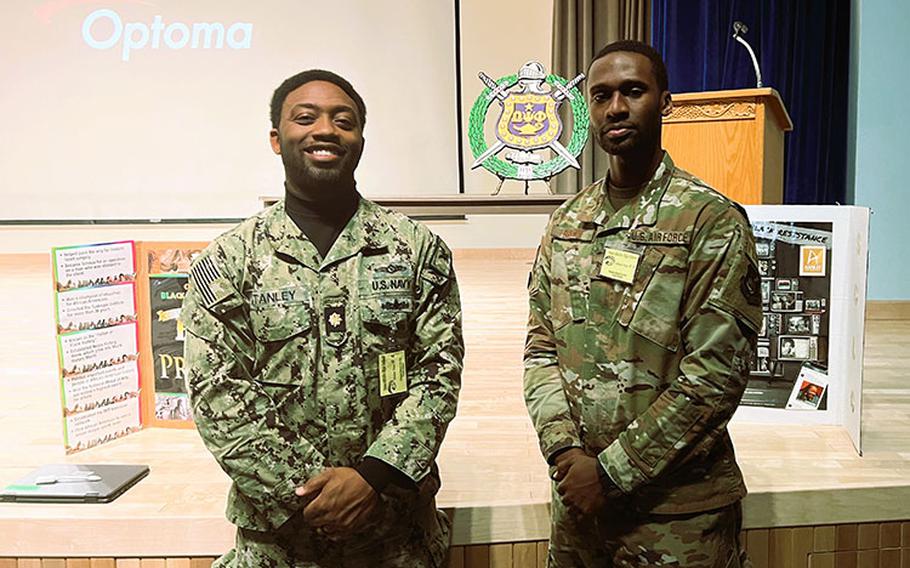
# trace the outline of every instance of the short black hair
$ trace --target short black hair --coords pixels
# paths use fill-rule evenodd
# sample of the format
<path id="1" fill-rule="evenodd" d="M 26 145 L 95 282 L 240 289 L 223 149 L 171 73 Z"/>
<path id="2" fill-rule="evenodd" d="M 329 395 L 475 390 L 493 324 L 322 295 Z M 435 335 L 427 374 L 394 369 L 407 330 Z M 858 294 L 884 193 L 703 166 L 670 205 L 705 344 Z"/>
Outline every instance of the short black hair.
<path id="1" fill-rule="evenodd" d="M 668 76 L 665 64 L 662 57 L 658 51 L 648 44 L 634 40 L 621 40 L 611 43 L 602 48 L 594 57 L 588 67 L 589 71 L 594 62 L 603 57 L 611 53 L 618 52 L 631 52 L 643 55 L 650 60 L 652 68 L 658 87 L 661 92 L 669 90 Z"/>
<path id="2" fill-rule="evenodd" d="M 273 94 L 270 106 L 270 115 L 272 127 L 278 128 L 283 104 L 288 94 L 305 84 L 314 81 L 324 81 L 332 83 L 344 91 L 354 102 L 360 116 L 360 125 L 362 129 L 365 125 L 366 119 L 366 109 L 363 99 L 350 83 L 342 77 L 330 71 L 319 69 L 309 69 L 301 72 L 283 81 Z"/>

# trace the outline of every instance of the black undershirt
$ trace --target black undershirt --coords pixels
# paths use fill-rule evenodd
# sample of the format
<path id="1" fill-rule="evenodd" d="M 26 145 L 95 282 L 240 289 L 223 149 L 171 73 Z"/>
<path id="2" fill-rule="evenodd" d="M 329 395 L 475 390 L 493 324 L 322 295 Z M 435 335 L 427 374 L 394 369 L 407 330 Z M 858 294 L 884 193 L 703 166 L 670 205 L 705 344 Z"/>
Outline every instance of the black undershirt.
<path id="1" fill-rule="evenodd" d="M 318 199 L 286 190 L 285 195 L 285 208 L 288 215 L 296 225 L 316 247 L 321 257 L 325 258 L 337 238 L 357 210 L 360 196 L 354 187 L 349 190 L 343 190 L 332 192 L 329 199 Z"/>
<path id="2" fill-rule="evenodd" d="M 331 193 L 329 199 L 316 199 L 285 190 L 285 211 L 294 223 L 314 245 L 323 259 L 324 259 L 347 224 L 356 212 L 359 204 L 360 196 L 354 186 L 348 190 L 340 189 Z M 377 493 L 382 493 L 390 483 L 408 489 L 416 489 L 416 484 L 400 470 L 376 458 L 366 457 L 354 468 Z"/>

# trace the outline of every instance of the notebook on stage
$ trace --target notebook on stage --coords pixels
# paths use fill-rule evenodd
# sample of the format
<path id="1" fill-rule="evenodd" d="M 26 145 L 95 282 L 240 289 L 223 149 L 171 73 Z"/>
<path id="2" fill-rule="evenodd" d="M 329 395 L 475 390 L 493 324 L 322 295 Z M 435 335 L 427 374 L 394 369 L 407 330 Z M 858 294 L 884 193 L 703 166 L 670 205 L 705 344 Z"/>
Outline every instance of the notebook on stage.
<path id="1" fill-rule="evenodd" d="M 0 491 L 0 502 L 59 503 L 106 503 L 114 500 L 148 474 L 150 467 L 143 465 L 77 464 L 54 464 L 41 467 L 23 478 L 7 486 Z"/>

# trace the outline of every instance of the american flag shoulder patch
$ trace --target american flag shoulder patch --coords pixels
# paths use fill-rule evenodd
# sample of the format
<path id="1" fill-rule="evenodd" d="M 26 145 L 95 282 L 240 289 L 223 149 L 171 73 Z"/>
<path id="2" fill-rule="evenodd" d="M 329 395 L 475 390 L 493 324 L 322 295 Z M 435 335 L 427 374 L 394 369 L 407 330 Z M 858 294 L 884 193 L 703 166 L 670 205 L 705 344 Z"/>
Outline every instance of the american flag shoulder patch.
<path id="1" fill-rule="evenodd" d="M 214 304 L 218 301 L 218 297 L 212 288 L 212 284 L 221 277 L 218 267 L 211 257 L 207 256 L 200 259 L 195 263 L 190 272 L 190 278 L 204 301 L 204 305 L 208 307 Z"/>

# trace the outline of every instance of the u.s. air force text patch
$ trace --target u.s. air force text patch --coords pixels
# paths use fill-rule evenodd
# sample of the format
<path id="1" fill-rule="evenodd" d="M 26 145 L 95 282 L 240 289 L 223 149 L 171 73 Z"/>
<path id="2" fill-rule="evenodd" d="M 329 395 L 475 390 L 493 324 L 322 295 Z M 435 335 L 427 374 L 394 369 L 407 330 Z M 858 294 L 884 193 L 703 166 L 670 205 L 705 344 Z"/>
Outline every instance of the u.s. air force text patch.
<path id="1" fill-rule="evenodd" d="M 653 229 L 640 228 L 636 229 L 632 229 L 628 231 L 628 241 L 635 243 L 648 244 L 669 244 L 688 245 L 691 241 L 691 231 L 668 231 Z"/>

